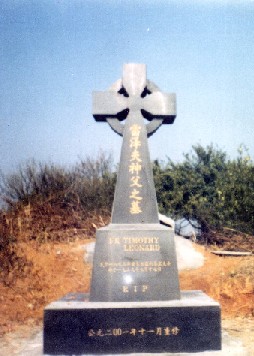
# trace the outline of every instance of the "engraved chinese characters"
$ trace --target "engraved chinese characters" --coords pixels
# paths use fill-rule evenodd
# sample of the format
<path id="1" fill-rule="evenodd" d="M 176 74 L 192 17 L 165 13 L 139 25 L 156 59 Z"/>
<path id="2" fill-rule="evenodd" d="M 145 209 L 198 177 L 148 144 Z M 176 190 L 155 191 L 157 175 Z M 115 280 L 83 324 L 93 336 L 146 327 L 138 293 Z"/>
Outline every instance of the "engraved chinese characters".
<path id="1" fill-rule="evenodd" d="M 140 138 L 140 134 L 141 126 L 133 124 L 130 128 L 131 133 L 130 144 L 131 153 L 129 169 L 130 177 L 130 187 L 132 188 L 130 196 L 129 196 L 131 200 L 130 205 L 130 214 L 138 214 L 142 213 L 142 209 L 140 205 L 143 198 L 140 194 L 140 188 L 142 188 L 142 184 L 140 184 L 140 173 L 142 166 L 141 167 L 142 160 L 140 156 L 140 151 L 139 151 L 141 144 Z"/>
<path id="2" fill-rule="evenodd" d="M 91 328 L 88 332 L 88 336 L 91 337 L 102 337 L 111 336 L 120 337 L 126 335 L 126 334 L 134 336 L 142 335 L 143 336 L 147 334 L 153 334 L 157 336 L 176 336 L 179 334 L 180 330 L 177 326 L 172 326 L 174 327 L 165 326 L 167 327 L 157 327 L 153 329 L 146 329 L 142 327 L 142 328 L 138 329 L 134 328 L 126 329 L 119 328 L 107 329 L 100 329 L 96 330 Z"/>

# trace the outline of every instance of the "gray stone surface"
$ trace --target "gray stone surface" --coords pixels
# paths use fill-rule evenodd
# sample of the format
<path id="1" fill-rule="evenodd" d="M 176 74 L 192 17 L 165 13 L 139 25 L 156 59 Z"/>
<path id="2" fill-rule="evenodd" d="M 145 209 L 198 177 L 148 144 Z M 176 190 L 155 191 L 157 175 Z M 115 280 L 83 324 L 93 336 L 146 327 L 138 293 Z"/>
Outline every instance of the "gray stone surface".
<path id="1" fill-rule="evenodd" d="M 158 224 L 128 224 L 124 225 L 118 224 L 112 224 L 96 231 L 96 246 L 93 265 L 93 269 L 91 289 L 91 301 L 125 301 L 166 300 L 179 299 L 180 295 L 177 268 L 176 255 L 174 243 L 174 234 L 173 230 Z"/>
<path id="2" fill-rule="evenodd" d="M 180 236 L 175 236 L 174 238 L 176 250 L 177 261 L 177 265 L 178 271 L 193 269 L 199 268 L 204 265 L 204 255 L 201 253 L 195 250 L 193 242 Z M 85 251 L 84 256 L 84 262 L 92 264 L 93 263 L 93 259 L 95 246 L 95 242 L 90 242 L 92 243 L 87 244 L 82 247 Z"/>
<path id="3" fill-rule="evenodd" d="M 123 74 L 122 79 L 120 79 L 110 87 L 110 90 L 106 92 L 93 92 L 93 114 L 96 121 L 107 121 L 112 128 L 120 135 L 123 135 L 124 126 L 119 123 L 126 118 L 130 110 L 139 110 L 146 119 L 154 121 L 155 125 L 146 124 L 148 135 L 153 133 L 152 128 L 154 131 L 162 124 L 172 124 L 176 116 L 176 98 L 175 94 L 166 94 L 161 92 L 157 86 L 150 81 L 146 79 L 146 65 L 142 64 L 129 63 L 123 66 Z"/>
<path id="4" fill-rule="evenodd" d="M 90 299 L 94 301 L 166 300 L 179 299 L 180 296 L 175 249 L 172 229 L 163 227 L 159 223 L 159 216 L 147 139 L 162 123 L 168 124 L 173 122 L 176 116 L 175 96 L 162 93 L 146 79 L 146 66 L 142 64 L 124 64 L 122 79 L 114 88 L 106 92 L 93 92 L 93 115 L 97 121 L 107 121 L 118 134 L 123 135 L 123 141 L 112 212 L 112 223 L 108 227 L 97 230 Z M 151 122 L 155 119 L 155 124 L 148 127 L 145 122 L 145 118 Z M 119 122 L 126 120 L 124 125 Z"/>
<path id="5" fill-rule="evenodd" d="M 186 291 L 181 293 L 181 300 L 150 302 L 128 302 L 120 303 L 106 302 L 102 303 L 82 301 L 82 297 L 86 301 L 89 296 L 82 294 L 72 294 L 63 299 L 48 305 L 45 311 L 44 324 L 44 353 L 55 355 L 63 354 L 67 355 L 111 353 L 119 355 L 124 349 L 124 353 L 133 352 L 199 352 L 209 350 L 221 350 L 220 305 L 200 291 Z"/>
<path id="6" fill-rule="evenodd" d="M 119 224 L 144 224 L 159 223 L 157 203 L 149 154 L 147 140 L 147 135 L 143 118 L 140 112 L 130 112 L 126 121 L 124 132 L 120 161 L 112 213 L 112 223 Z"/>
<path id="7" fill-rule="evenodd" d="M 226 331 L 222 331 L 222 351 L 209 351 L 194 353 L 153 353 L 152 356 L 240 356 L 252 356 L 253 352 L 249 351 L 243 346 L 242 341 L 229 335 Z M 42 356 L 42 343 L 43 335 L 42 330 L 33 335 L 29 338 L 23 338 L 20 340 L 17 339 L 13 340 L 11 344 L 4 346 L 0 345 L 0 356 L 7 356 L 11 355 L 22 356 Z M 151 353 L 145 353 L 131 353 L 119 354 L 119 356 L 123 355 L 128 356 L 151 356 Z M 89 354 L 88 356 L 96 356 L 93 354 Z M 107 356 L 102 353 L 101 356 Z M 107 354 L 109 356 L 114 354 Z M 44 356 L 50 356 L 49 354 Z"/>
<path id="8" fill-rule="evenodd" d="M 134 224 L 159 223 L 156 197 L 150 161 L 147 139 L 148 133 L 144 118 L 155 121 L 154 132 L 157 127 L 163 123 L 173 123 L 176 113 L 175 96 L 164 94 L 157 90 L 153 92 L 152 89 L 148 89 L 148 82 L 146 78 L 146 66 L 143 64 L 125 64 L 123 70 L 123 76 L 116 91 L 98 92 L 93 92 L 93 115 L 97 121 L 108 121 L 115 131 L 123 136 L 123 142 L 112 213 L 112 223 L 122 224 L 127 223 Z M 122 125 L 119 120 L 125 120 L 125 125 Z"/>

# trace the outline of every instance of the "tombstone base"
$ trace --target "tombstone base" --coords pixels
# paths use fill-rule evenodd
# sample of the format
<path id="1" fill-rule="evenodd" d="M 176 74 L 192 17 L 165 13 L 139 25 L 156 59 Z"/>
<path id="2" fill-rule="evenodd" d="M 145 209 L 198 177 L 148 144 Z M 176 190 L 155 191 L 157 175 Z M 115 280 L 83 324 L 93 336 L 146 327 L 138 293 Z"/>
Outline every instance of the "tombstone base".
<path id="1" fill-rule="evenodd" d="M 174 353 L 189 352 L 199 352 L 213 350 L 221 350 L 221 321 L 219 304 L 200 291 L 183 291 L 180 300 L 148 302 L 89 302 L 89 295 L 81 294 L 71 294 L 60 300 L 50 304 L 45 308 L 44 317 L 44 354 L 51 355 L 124 354 L 129 353 L 161 353 L 170 352 Z"/>

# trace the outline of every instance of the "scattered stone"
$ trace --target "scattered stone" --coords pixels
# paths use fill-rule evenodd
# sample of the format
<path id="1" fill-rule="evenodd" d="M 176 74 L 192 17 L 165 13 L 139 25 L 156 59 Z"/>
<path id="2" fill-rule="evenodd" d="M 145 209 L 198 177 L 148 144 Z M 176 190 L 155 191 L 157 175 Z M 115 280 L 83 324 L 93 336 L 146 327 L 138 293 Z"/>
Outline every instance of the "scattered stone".
<path id="1" fill-rule="evenodd" d="M 211 253 L 212 253 L 219 256 L 228 256 L 232 257 L 233 256 L 238 257 L 247 256 L 251 256 L 252 254 L 252 252 L 233 251 L 211 251 Z"/>

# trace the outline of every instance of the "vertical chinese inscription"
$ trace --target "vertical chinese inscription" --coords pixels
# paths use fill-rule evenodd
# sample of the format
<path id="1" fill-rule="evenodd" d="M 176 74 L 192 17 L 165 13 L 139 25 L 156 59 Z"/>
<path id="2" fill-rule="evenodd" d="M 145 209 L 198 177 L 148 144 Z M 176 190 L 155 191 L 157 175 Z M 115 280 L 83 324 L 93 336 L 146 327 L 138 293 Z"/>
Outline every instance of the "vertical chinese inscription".
<path id="1" fill-rule="evenodd" d="M 131 150 L 129 166 L 130 180 L 130 186 L 131 190 L 129 198 L 130 198 L 130 208 L 129 210 L 131 214 L 138 214 L 142 213 L 142 207 L 141 203 L 143 199 L 141 195 L 140 188 L 142 188 L 142 184 L 140 182 L 141 177 L 140 176 L 140 172 L 142 168 L 142 160 L 140 156 L 140 149 L 141 143 L 140 136 L 141 126 L 133 123 L 130 127 L 131 136 L 130 134 L 130 148 Z"/>

